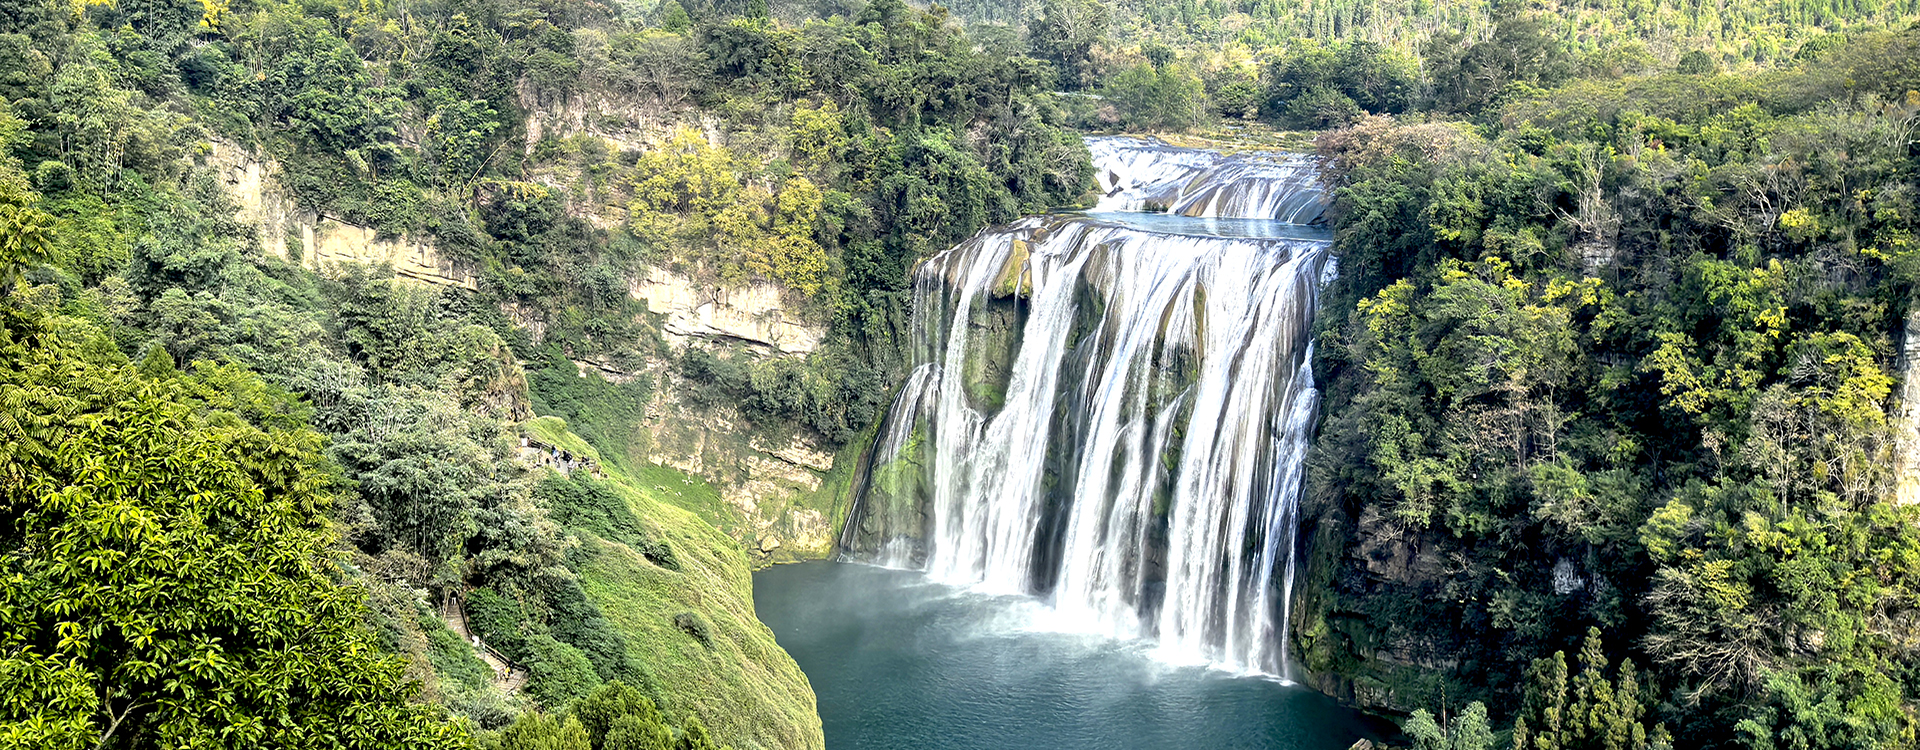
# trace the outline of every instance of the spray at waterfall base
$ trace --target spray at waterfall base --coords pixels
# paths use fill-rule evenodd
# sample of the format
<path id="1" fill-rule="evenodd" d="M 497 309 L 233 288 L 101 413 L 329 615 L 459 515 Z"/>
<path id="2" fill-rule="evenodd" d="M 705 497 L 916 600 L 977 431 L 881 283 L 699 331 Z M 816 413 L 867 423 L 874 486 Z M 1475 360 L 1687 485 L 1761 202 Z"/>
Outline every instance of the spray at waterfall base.
<path id="1" fill-rule="evenodd" d="M 1049 620 L 1066 629 L 1148 640 L 1173 661 L 1206 663 L 1240 672 L 1288 676 L 1288 618 L 1296 560 L 1299 495 L 1317 400 L 1311 372 L 1311 334 L 1319 288 L 1331 269 L 1326 236 L 1310 228 L 1327 206 L 1310 160 L 1286 155 L 1226 156 L 1134 139 L 1091 139 L 1105 197 L 1096 215 L 1031 218 L 984 233 L 925 262 L 915 273 L 914 368 L 885 420 L 873 450 L 868 479 L 850 515 L 841 546 L 857 559 L 924 570 L 934 580 L 987 593 L 1040 595 L 1051 605 Z M 1230 236 L 1221 222 L 1184 223 L 1166 217 L 1233 221 L 1253 236 Z M 1103 211 L 1165 206 L 1163 216 Z"/>

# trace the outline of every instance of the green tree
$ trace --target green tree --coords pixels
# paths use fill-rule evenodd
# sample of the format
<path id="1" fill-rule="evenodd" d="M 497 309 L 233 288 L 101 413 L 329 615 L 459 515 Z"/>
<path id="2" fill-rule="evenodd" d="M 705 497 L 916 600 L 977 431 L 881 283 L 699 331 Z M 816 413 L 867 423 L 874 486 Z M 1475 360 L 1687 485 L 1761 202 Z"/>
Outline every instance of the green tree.
<path id="1" fill-rule="evenodd" d="M 52 255 L 54 244 L 53 230 L 54 218 L 39 208 L 40 196 L 33 191 L 17 159 L 10 153 L 14 147 L 30 140 L 26 122 L 15 116 L 9 106 L 0 103 L 0 290 L 10 290 L 19 273 L 29 266 L 46 260 Z"/>
<path id="2" fill-rule="evenodd" d="M 574 702 L 570 710 L 586 729 L 593 744 L 603 750 L 672 750 L 672 730 L 652 701 L 634 688 L 616 680 L 606 683 L 592 693 Z"/>
<path id="3" fill-rule="evenodd" d="M 670 0 L 658 10 L 660 21 L 660 28 L 670 33 L 680 33 L 689 29 L 693 23 L 682 5 L 675 0 Z"/>
<path id="4" fill-rule="evenodd" d="M 1335 128 L 1351 124 L 1362 115 L 1362 107 L 1348 95 L 1332 87 L 1320 86 L 1308 89 L 1290 100 L 1285 108 L 1283 122 L 1290 126 L 1314 129 Z"/>
<path id="5" fill-rule="evenodd" d="M 24 269 L 49 258 L 52 253 L 54 218 L 38 208 L 38 196 L 27 186 L 25 178 L 16 170 L 10 172 L 4 164 L 0 164 L 0 288 L 10 288 Z"/>
<path id="6" fill-rule="evenodd" d="M 713 741 L 710 734 L 697 715 L 689 714 L 683 724 L 681 734 L 676 746 L 676 750 L 719 750 L 719 746 Z"/>
<path id="7" fill-rule="evenodd" d="M 547 635 L 533 635 L 527 639 L 529 677 L 528 690 L 545 708 L 556 711 L 567 706 L 576 699 L 588 695 L 602 683 L 591 660 L 576 647 Z"/>
<path id="8" fill-rule="evenodd" d="M 1681 56 L 1676 67 L 1676 72 L 1685 75 L 1710 75 L 1718 72 L 1718 65 L 1711 55 L 1701 50 L 1693 50 Z"/>
<path id="9" fill-rule="evenodd" d="M 147 377 L 125 362 L 81 357 L 72 352 L 73 326 L 50 319 L 23 323 L 15 316 L 0 343 L 0 539 L 8 540 L 0 564 L 0 726 L 0 736 L 38 747 L 245 745 L 445 748 L 467 741 L 431 707 L 415 704 L 399 660 L 383 655 L 362 627 L 363 608 L 357 592 L 334 583 L 321 560 L 327 537 L 317 521 L 330 496 L 318 435 L 306 428 L 292 398 L 236 368 L 201 366 L 191 375 Z"/>
<path id="10" fill-rule="evenodd" d="M 1474 701 L 1449 721 L 1448 736 L 1450 750 L 1491 750 L 1494 740 L 1486 706 L 1478 701 Z"/>
<path id="11" fill-rule="evenodd" d="M 1570 59 L 1563 44 L 1555 38 L 1545 18 L 1535 14 L 1508 15 L 1499 22 L 1488 40 L 1470 43 L 1458 33 L 1436 35 L 1424 49 L 1434 83 L 1434 97 L 1438 106 L 1457 112 L 1474 113 L 1483 111 L 1505 94 L 1512 83 L 1533 86 L 1552 86 L 1563 82 L 1572 72 Z"/>
<path id="12" fill-rule="evenodd" d="M 1448 750 L 1445 732 L 1430 712 L 1423 708 L 1414 711 L 1401 729 L 1413 740 L 1413 750 Z"/>
<path id="13" fill-rule="evenodd" d="M 1102 91 L 1104 96 L 1120 108 L 1122 121 L 1128 128 L 1145 129 L 1182 130 L 1197 124 L 1203 89 L 1201 82 L 1177 65 L 1156 66 L 1140 64 L 1110 77 Z"/>
<path id="14" fill-rule="evenodd" d="M 1105 40 L 1110 16 L 1108 6 L 1100 0 L 1043 0 L 1037 17 L 1028 23 L 1029 41 L 1036 56 L 1052 63 L 1058 72 L 1061 83 L 1069 90 L 1081 90 L 1091 88 L 1097 84 L 1099 75 L 1094 59 L 1094 48 Z"/>
<path id="15" fill-rule="evenodd" d="M 1564 652 L 1556 652 L 1552 658 L 1536 660 L 1529 671 L 1532 678 L 1525 685 L 1522 712 L 1516 719 L 1514 735 L 1517 750 L 1524 742 L 1529 750 L 1648 750 L 1651 741 L 1665 736 L 1665 727 L 1657 726 L 1650 731 L 1643 721 L 1644 713 L 1636 671 L 1630 659 L 1622 662 L 1617 674 L 1610 676 L 1600 631 L 1590 627 L 1579 656 L 1580 672 L 1569 679 Z"/>
<path id="16" fill-rule="evenodd" d="M 616 719 L 609 730 L 602 750 L 673 750 L 674 742 L 671 728 L 661 719 L 650 720 L 638 715 L 625 715 Z"/>
<path id="17" fill-rule="evenodd" d="M 523 713 L 499 735 L 492 747 L 498 750 L 592 750 L 593 746 L 585 729 L 574 716 L 557 717 L 536 710 Z"/>

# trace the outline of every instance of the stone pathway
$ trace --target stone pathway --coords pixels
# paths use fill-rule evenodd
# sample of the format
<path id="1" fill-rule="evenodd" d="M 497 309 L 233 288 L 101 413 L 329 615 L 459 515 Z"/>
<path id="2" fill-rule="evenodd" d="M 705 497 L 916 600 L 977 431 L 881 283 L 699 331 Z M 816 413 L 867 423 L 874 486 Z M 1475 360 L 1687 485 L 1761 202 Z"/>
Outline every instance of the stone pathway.
<path id="1" fill-rule="evenodd" d="M 527 670 L 517 667 L 471 632 L 463 607 L 457 600 L 450 600 L 442 609 L 441 615 L 451 629 L 473 647 L 480 659 L 489 665 L 494 674 L 493 684 L 504 693 L 510 694 L 519 692 L 527 683 L 529 676 Z"/>

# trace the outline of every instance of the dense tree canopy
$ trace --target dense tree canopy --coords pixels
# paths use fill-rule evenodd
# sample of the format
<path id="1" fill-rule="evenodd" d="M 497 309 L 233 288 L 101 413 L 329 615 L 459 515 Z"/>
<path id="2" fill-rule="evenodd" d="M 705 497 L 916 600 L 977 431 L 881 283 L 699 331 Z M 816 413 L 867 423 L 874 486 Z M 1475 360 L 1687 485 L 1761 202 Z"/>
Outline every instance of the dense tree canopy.
<path id="1" fill-rule="evenodd" d="M 363 628 L 360 594 L 338 583 L 321 558 L 328 531 L 320 520 L 335 487 L 323 465 L 320 436 L 304 427 L 302 408 L 286 393 L 237 368 L 202 365 L 182 374 L 159 347 L 137 367 L 123 360 L 98 331 L 76 319 L 8 314 L 0 339 L 1 537 L 6 545 L 0 565 L 0 740 L 18 748 L 188 747 L 209 745 L 381 748 L 459 746 L 464 738 L 430 706 L 413 704 L 401 661 L 380 651 Z"/>
<path id="2" fill-rule="evenodd" d="M 1912 506 L 1895 504 L 1894 366 L 1916 279 L 1908 258 L 1915 184 L 1910 65 L 1914 31 L 1860 38 L 1795 71 L 1748 78 L 1685 73 L 1516 94 L 1482 128 L 1375 117 L 1321 138 L 1341 174 L 1335 231 L 1343 267 L 1322 332 L 1327 409 L 1312 473 L 1322 540 L 1348 551 L 1333 577 L 1311 662 L 1334 671 L 1371 670 L 1436 709 L 1442 692 L 1485 698 L 1493 714 L 1522 719 L 1530 747 L 1658 747 L 1662 724 L 1676 747 L 1898 747 L 1911 741 L 1916 675 L 1909 651 L 1920 548 Z M 1383 637 L 1399 651 L 1458 665 L 1428 682 L 1354 646 Z M 1517 703 L 1507 685 L 1530 685 Z"/>

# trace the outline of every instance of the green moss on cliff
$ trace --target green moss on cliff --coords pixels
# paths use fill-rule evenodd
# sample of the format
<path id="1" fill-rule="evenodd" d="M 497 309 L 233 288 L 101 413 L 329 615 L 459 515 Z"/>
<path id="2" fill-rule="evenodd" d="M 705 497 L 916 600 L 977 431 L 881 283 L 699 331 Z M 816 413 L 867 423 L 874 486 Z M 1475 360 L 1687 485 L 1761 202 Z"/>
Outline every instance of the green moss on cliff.
<path id="1" fill-rule="evenodd" d="M 749 558 L 742 546 L 707 518 L 724 519 L 718 494 L 704 481 L 667 467 L 643 466 L 633 472 L 602 465 L 607 481 L 644 527 L 644 538 L 671 547 L 673 566 L 666 567 L 625 543 L 604 539 L 586 529 L 570 528 L 583 547 L 569 558 L 576 563 L 580 588 L 626 641 L 628 652 L 667 714 L 677 721 L 688 714 L 698 715 L 720 740 L 737 748 L 820 748 L 825 745 L 810 683 L 754 613 Z M 561 419 L 544 418 L 527 423 L 528 431 L 563 448 L 593 457 L 592 447 L 566 429 Z M 683 622 L 703 622 L 704 639 L 678 624 Z"/>
<path id="2" fill-rule="evenodd" d="M 1026 311 L 1021 303 L 1015 299 L 990 297 L 980 301 L 972 311 L 968 328 L 969 340 L 964 364 L 963 381 L 972 407 L 987 412 L 996 412 L 1003 406 L 1015 359 L 1023 340 Z"/>
<path id="3" fill-rule="evenodd" d="M 784 510 L 818 514 L 825 520 L 829 531 L 824 544 L 785 544 L 756 558 L 758 565 L 825 559 L 833 555 L 861 480 L 859 475 L 864 453 L 873 445 L 880 421 L 876 420 L 852 440 L 841 446 L 833 457 L 831 468 L 818 474 L 820 481 L 817 488 L 808 490 L 798 488 L 790 495 L 777 500 L 789 507 Z M 791 520 L 797 514 L 786 511 L 780 517 Z M 763 515 L 771 509 L 762 508 Z"/>
<path id="4" fill-rule="evenodd" d="M 716 488 L 704 478 L 669 467 L 655 464 L 645 464 L 635 468 L 631 473 L 633 486 L 650 492 L 650 496 L 689 512 L 730 537 L 735 535 L 742 522 L 739 511 L 726 503 Z"/>

